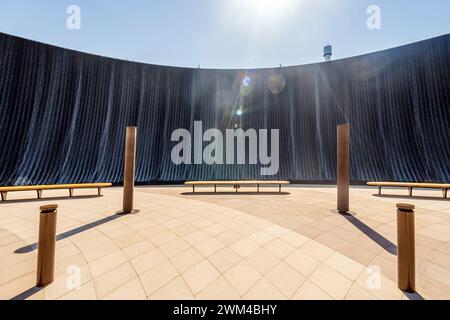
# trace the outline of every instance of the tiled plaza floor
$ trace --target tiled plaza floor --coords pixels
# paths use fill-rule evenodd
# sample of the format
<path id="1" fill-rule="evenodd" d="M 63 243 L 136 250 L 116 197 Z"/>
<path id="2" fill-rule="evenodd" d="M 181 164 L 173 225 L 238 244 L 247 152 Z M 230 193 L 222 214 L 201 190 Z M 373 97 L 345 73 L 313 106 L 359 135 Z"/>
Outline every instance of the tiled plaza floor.
<path id="1" fill-rule="evenodd" d="M 356 187 L 351 189 L 351 216 L 343 216 L 335 212 L 335 187 L 292 186 L 284 189 L 285 193 L 245 194 L 226 193 L 208 194 L 200 193 L 193 195 L 188 187 L 137 187 L 135 197 L 135 207 L 141 211 L 135 215 L 115 216 L 121 207 L 122 188 L 104 189 L 104 197 L 87 196 L 96 190 L 75 191 L 77 195 L 87 195 L 70 199 L 64 198 L 69 191 L 45 191 L 43 200 L 35 200 L 34 192 L 10 193 L 8 202 L 0 203 L 0 299 L 296 299 L 450 299 L 450 200 L 443 200 L 439 191 L 416 191 L 417 197 L 392 196 L 406 194 L 406 189 L 387 190 L 388 196 L 374 196 L 375 189 Z M 395 204 L 401 202 L 416 204 L 417 278 L 418 295 L 406 295 L 396 288 L 396 213 Z M 58 234 L 55 283 L 42 290 L 35 290 L 36 266 L 36 252 L 34 244 L 37 240 L 39 205 L 58 203 Z M 225 187 L 218 191 L 232 191 Z"/>

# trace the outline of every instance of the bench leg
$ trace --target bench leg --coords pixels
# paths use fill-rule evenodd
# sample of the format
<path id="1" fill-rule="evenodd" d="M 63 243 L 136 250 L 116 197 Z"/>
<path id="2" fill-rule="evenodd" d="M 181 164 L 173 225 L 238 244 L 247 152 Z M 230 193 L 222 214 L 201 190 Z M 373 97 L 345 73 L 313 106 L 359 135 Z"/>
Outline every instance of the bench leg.
<path id="1" fill-rule="evenodd" d="M 102 196 L 102 188 L 99 187 L 98 190 L 98 196 Z"/>
<path id="2" fill-rule="evenodd" d="M 193 185 L 193 193 L 195 193 L 195 185 Z"/>
<path id="3" fill-rule="evenodd" d="M 448 189 L 444 189 L 442 190 L 443 192 L 443 198 L 446 199 L 447 197 Z"/>
<path id="4" fill-rule="evenodd" d="M 260 185 L 258 183 L 257 187 L 257 191 L 259 194 L 260 190 Z"/>
<path id="5" fill-rule="evenodd" d="M 73 197 L 73 195 L 74 189 L 70 188 L 69 189 L 69 196 L 72 197 Z"/>
<path id="6" fill-rule="evenodd" d="M 42 199 L 42 196 L 43 190 L 35 190 L 37 191 L 37 195 L 38 199 Z"/>
<path id="7" fill-rule="evenodd" d="M 6 201 L 7 199 L 7 192 L 1 192 L 1 199 L 2 201 Z"/>
<path id="8" fill-rule="evenodd" d="M 217 193 L 217 185 L 214 185 L 214 192 Z"/>
<path id="9" fill-rule="evenodd" d="M 408 187 L 408 192 L 410 197 L 414 196 L 413 195 L 413 187 Z"/>
<path id="10" fill-rule="evenodd" d="M 382 186 L 379 186 L 379 195 L 382 195 Z"/>
<path id="11" fill-rule="evenodd" d="M 279 188 L 279 193 L 281 193 L 282 189 L 282 185 L 280 183 Z"/>

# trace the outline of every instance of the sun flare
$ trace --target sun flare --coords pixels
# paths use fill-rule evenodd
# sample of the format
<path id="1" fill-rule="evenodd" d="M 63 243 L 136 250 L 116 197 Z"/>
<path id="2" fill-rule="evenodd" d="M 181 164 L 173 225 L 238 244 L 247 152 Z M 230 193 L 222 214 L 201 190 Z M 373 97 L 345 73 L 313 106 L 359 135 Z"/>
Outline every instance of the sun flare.
<path id="1" fill-rule="evenodd" d="M 301 0 L 240 0 L 235 2 L 241 7 L 241 9 L 248 13 L 249 12 L 257 15 L 263 18 L 278 18 L 290 13 L 297 7 Z"/>

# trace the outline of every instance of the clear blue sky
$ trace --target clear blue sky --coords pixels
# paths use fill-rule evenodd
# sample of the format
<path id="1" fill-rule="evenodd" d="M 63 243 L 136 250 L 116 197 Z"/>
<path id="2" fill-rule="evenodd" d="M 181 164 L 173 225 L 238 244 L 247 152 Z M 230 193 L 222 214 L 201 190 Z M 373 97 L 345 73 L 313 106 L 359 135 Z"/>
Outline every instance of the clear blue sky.
<path id="1" fill-rule="evenodd" d="M 21 0 L 0 0 L 0 31 L 59 46 L 112 57 L 156 64 L 195 67 L 200 64 L 202 68 L 252 68 L 294 65 L 322 61 L 322 46 L 330 42 L 334 47 L 334 59 L 342 58 L 380 50 L 444 34 L 450 33 L 450 0 L 225 0 L 41 0 L 37 1 Z M 67 6 L 75 4 L 81 8 L 81 30 L 71 31 L 66 28 Z M 381 10 L 381 30 L 369 30 L 365 23 L 369 16 L 366 12 L 368 5 L 378 5 Z"/>

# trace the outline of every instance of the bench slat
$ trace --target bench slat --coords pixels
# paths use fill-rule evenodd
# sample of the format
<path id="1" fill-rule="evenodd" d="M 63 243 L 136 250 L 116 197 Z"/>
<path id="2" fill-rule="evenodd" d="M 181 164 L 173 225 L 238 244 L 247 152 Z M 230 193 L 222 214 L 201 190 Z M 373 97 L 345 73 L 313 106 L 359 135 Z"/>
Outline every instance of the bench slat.
<path id="1" fill-rule="evenodd" d="M 196 186 L 207 185 L 281 185 L 287 185 L 291 183 L 288 181 L 188 181 L 184 184 L 187 185 L 198 185 Z"/>
<path id="2" fill-rule="evenodd" d="M 112 186 L 112 183 L 90 183 L 86 184 L 73 184 L 51 185 L 47 185 L 25 186 L 18 186 L 0 187 L 0 192 L 4 192 L 25 191 L 48 190 L 72 189 L 97 188 L 104 188 Z"/>
<path id="3" fill-rule="evenodd" d="M 366 184 L 370 186 L 395 187 L 403 187 L 424 188 L 435 188 L 442 189 L 446 188 L 450 189 L 450 184 L 440 183 L 421 183 L 401 182 L 369 182 Z"/>

